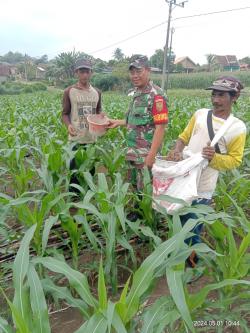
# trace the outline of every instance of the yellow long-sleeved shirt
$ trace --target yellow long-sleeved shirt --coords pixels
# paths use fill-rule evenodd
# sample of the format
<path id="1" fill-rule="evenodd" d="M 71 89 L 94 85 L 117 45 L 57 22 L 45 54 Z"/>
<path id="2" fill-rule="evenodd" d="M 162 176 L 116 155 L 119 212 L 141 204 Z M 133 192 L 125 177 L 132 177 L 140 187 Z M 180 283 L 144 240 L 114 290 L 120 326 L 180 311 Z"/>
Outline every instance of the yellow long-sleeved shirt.
<path id="1" fill-rule="evenodd" d="M 229 170 L 238 167 L 242 161 L 243 154 L 246 136 L 246 126 L 242 121 L 235 117 L 233 117 L 234 121 L 222 138 L 218 142 L 221 154 L 215 153 L 214 157 L 207 168 L 203 170 L 198 186 L 198 193 L 200 197 L 211 198 L 217 183 L 218 174 L 220 170 Z M 210 109 L 201 109 L 196 111 L 184 131 L 180 134 L 179 138 L 188 146 L 188 149 L 195 153 L 201 151 L 207 144 L 210 140 L 207 127 L 207 114 Z M 221 118 L 215 117 L 213 114 L 212 118 L 212 122 L 215 135 L 220 127 L 224 124 L 225 120 Z"/>

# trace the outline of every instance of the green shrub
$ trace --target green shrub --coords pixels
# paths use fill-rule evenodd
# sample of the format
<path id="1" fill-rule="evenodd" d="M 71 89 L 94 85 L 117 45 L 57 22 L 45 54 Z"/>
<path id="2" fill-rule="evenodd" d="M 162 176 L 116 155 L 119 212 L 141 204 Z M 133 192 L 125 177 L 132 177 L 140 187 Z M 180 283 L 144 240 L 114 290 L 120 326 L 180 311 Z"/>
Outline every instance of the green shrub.
<path id="1" fill-rule="evenodd" d="M 103 91 L 108 91 L 113 90 L 114 86 L 117 85 L 118 85 L 119 81 L 118 77 L 114 76 L 111 74 L 94 74 L 92 78 L 92 82 L 94 86 L 102 90 Z"/>

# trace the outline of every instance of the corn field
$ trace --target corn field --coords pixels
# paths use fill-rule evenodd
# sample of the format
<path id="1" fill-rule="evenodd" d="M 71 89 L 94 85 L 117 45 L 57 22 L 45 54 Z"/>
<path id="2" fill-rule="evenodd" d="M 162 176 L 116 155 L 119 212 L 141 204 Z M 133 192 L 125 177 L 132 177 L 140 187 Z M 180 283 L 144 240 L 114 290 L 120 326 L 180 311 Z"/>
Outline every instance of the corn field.
<path id="1" fill-rule="evenodd" d="M 43 92 L 26 95 L 10 96 L 0 96 L 0 254 L 0 332 L 39 333 L 51 333 L 50 308 L 59 309 L 66 305 L 77 309 L 83 318 L 82 324 L 74 333 L 96 333 L 115 332 L 119 333 L 202 332 L 250 332 L 250 159 L 250 113 L 250 97 L 243 94 L 234 108 L 235 115 L 246 123 L 248 131 L 243 163 L 240 168 L 220 175 L 212 207 L 185 207 L 183 212 L 195 212 L 199 217 L 198 221 L 190 219 L 182 228 L 179 215 L 168 216 L 154 212 L 152 208 L 152 189 L 150 175 L 145 171 L 142 198 L 138 199 L 126 179 L 127 168 L 125 160 L 125 129 L 112 129 L 85 150 L 79 148 L 75 151 L 72 144 L 68 143 L 66 130 L 61 121 L 61 92 Z M 209 93 L 198 93 L 194 96 L 186 92 L 170 91 L 168 104 L 170 113 L 162 153 L 166 154 L 196 109 L 210 106 Z M 193 292 L 189 287 L 190 269 L 185 268 L 185 259 L 195 250 L 204 262 L 202 270 L 207 282 L 200 290 Z M 103 110 L 111 118 L 123 118 L 128 107 L 129 96 L 106 92 L 103 96 Z M 203 243 L 189 247 L 184 241 L 197 223 L 205 223 Z M 169 295 L 163 295 L 151 304 L 149 300 L 154 284 L 163 276 L 169 291 Z M 80 185 L 76 185 L 79 196 L 69 190 L 70 175 L 77 172 Z M 135 223 L 128 220 L 126 215 L 134 209 L 141 214 Z M 69 171 L 69 164 L 74 156 L 79 170 Z M 93 254 L 91 262 L 85 264 L 80 260 L 89 253 Z M 138 249 L 142 249 L 144 256 L 140 258 Z M 89 173 L 94 168 L 94 174 Z"/>

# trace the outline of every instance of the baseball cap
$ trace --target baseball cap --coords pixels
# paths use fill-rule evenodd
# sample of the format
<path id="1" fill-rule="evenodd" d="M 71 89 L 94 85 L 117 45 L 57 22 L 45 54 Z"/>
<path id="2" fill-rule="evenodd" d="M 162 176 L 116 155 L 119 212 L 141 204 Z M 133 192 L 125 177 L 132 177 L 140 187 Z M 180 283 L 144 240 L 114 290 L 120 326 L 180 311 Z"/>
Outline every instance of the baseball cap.
<path id="1" fill-rule="evenodd" d="M 136 58 L 133 60 L 134 61 L 130 63 L 129 68 L 130 70 L 132 66 L 133 67 L 134 67 L 138 69 L 145 68 L 149 67 L 149 62 L 147 57 L 145 56 L 140 56 Z"/>
<path id="2" fill-rule="evenodd" d="M 229 76 L 222 76 L 215 80 L 210 87 L 206 88 L 206 90 L 211 90 L 226 91 L 228 92 L 232 91 L 236 92 L 240 92 L 241 89 L 244 89 L 244 87 L 240 81 L 237 78 Z"/>
<path id="3" fill-rule="evenodd" d="M 92 65 L 90 61 L 87 59 L 78 59 L 75 64 L 75 71 L 81 68 L 92 69 Z"/>

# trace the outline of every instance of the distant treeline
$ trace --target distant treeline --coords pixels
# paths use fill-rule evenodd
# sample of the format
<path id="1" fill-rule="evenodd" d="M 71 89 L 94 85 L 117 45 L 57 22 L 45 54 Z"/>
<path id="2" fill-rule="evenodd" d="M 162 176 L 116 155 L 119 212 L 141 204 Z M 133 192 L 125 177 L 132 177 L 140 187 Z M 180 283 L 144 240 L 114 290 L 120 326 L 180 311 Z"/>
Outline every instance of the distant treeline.
<path id="1" fill-rule="evenodd" d="M 181 73 L 171 74 L 169 75 L 168 86 L 171 89 L 204 89 L 210 85 L 214 80 L 220 76 L 225 75 L 230 76 L 234 76 L 241 80 L 241 81 L 245 87 L 250 87 L 250 71 L 236 71 L 234 72 L 212 72 L 190 73 L 189 74 Z M 112 74 L 94 74 L 92 80 L 92 84 L 103 91 L 114 90 L 119 90 L 125 92 L 132 87 L 128 76 L 116 76 Z M 151 77 L 154 83 L 161 86 L 161 74 L 152 74 Z"/>
<path id="2" fill-rule="evenodd" d="M 42 91 L 47 90 L 47 86 L 45 84 L 41 83 L 31 83 L 27 84 L 25 83 L 15 82 L 9 81 L 11 82 L 5 82 L 1 84 L 0 85 L 0 95 L 15 95 L 23 93 L 30 93 L 38 91 Z"/>

